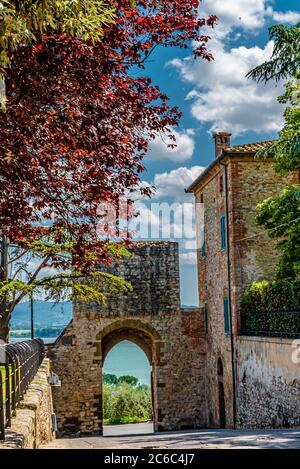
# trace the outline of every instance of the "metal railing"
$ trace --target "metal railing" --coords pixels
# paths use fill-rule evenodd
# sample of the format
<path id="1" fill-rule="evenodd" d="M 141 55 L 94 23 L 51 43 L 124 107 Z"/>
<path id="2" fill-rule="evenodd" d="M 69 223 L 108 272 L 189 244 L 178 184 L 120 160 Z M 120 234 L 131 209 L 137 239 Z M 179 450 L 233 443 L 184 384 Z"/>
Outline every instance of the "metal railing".
<path id="1" fill-rule="evenodd" d="M 18 405 L 24 397 L 25 393 L 36 374 L 40 366 L 45 354 L 44 342 L 40 339 L 35 339 L 12 344 L 0 345 L 0 440 L 5 439 L 5 429 L 11 426 L 12 417 Z"/>
<path id="2" fill-rule="evenodd" d="M 274 337 L 296 339 L 300 338 L 300 311 L 271 311 L 241 311 L 241 326 L 240 333 L 247 336 L 270 337 Z"/>

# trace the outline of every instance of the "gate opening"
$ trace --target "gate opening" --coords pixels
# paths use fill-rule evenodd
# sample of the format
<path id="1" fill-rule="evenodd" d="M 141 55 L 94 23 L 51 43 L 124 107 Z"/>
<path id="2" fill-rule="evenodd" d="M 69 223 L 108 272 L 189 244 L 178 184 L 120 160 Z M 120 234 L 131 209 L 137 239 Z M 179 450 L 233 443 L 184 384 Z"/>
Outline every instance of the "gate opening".
<path id="1" fill-rule="evenodd" d="M 122 340 L 112 346 L 105 357 L 102 371 L 103 407 L 103 436 L 123 435 L 152 433 L 154 430 L 154 402 L 152 365 L 148 355 L 139 345 L 130 340 Z"/>

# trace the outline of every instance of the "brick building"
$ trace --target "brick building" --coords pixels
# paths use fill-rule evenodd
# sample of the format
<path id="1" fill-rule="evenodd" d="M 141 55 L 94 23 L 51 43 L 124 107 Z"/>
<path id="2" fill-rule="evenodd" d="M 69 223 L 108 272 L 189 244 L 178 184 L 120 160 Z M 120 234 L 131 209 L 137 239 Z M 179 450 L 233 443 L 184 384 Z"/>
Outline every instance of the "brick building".
<path id="1" fill-rule="evenodd" d="M 239 371 L 236 365 L 238 357 L 239 309 L 242 294 L 248 284 L 253 280 L 272 279 L 278 256 L 273 243 L 264 230 L 258 227 L 255 222 L 256 205 L 266 198 L 276 194 L 288 183 L 299 183 L 296 176 L 282 177 L 275 173 L 271 159 L 255 159 L 255 153 L 270 142 L 263 142 L 234 146 L 230 145 L 230 133 L 220 132 L 215 135 L 215 159 L 187 190 L 194 193 L 196 202 L 200 204 L 204 213 L 204 223 L 198 232 L 198 262 L 199 304 L 204 308 L 208 343 L 207 356 L 207 398 L 209 426 L 234 426 L 234 418 L 239 412 L 238 392 L 239 382 Z"/>

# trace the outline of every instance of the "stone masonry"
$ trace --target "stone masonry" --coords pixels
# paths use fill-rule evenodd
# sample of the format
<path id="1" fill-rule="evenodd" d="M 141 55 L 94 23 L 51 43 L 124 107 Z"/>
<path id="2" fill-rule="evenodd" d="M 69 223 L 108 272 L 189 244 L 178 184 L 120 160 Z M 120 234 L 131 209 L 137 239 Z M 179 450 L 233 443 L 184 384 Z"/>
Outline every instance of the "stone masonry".
<path id="1" fill-rule="evenodd" d="M 237 362 L 238 402 L 238 426 L 246 428 L 287 428 L 300 427 L 299 399 L 300 393 L 300 373 L 298 360 L 293 359 L 292 354 L 299 355 L 300 346 L 295 347 L 291 339 L 247 337 L 237 337 Z"/>
<path id="2" fill-rule="evenodd" d="M 117 274 L 131 282 L 134 291 L 109 298 L 106 305 L 79 303 L 74 304 L 74 318 L 49 352 L 52 362 L 53 370 L 60 376 L 62 386 L 53 390 L 54 405 L 60 431 L 102 434 L 102 368 L 106 355 L 112 347 L 122 340 L 130 340 L 142 348 L 146 354 L 152 367 L 152 388 L 155 431 L 206 427 L 207 423 L 205 384 L 205 365 L 206 341 L 204 331 L 203 312 L 198 309 L 184 310 L 180 309 L 178 244 L 169 242 L 140 242 L 135 244 L 132 256 L 121 260 L 112 270 Z"/>
<path id="3" fill-rule="evenodd" d="M 287 183 L 299 183 L 299 173 L 284 177 L 275 173 L 272 159 L 256 159 L 254 154 L 268 142 L 230 147 L 230 134 L 222 132 L 215 135 L 216 159 L 187 190 L 194 193 L 196 202 L 202 205 L 204 213 L 205 256 L 202 251 L 199 231 L 198 270 L 199 300 L 200 307 L 207 304 L 207 388 L 209 425 L 213 427 L 221 426 L 221 408 L 225 407 L 224 427 L 232 427 L 234 423 L 233 406 L 233 369 L 238 376 L 240 364 L 236 362 L 236 357 L 239 352 L 237 341 L 240 321 L 239 316 L 241 298 L 246 286 L 254 280 L 272 279 L 278 258 L 273 242 L 264 230 L 255 224 L 256 205 L 270 196 L 280 192 Z M 224 299 L 229 298 L 231 292 L 232 312 L 232 338 L 229 331 L 225 332 L 224 307 Z M 229 236 L 224 250 L 221 245 L 221 215 L 225 217 Z M 227 172 L 228 220 L 226 206 L 226 171 Z M 293 399 L 287 388 L 286 390 L 286 400 Z M 235 380 L 237 398 L 240 383 Z M 243 425 L 242 418 L 237 418 L 239 424 Z M 230 284 L 228 273 L 228 266 L 230 273 Z"/>
<path id="4" fill-rule="evenodd" d="M 52 419 L 53 410 L 52 393 L 51 386 L 48 381 L 50 374 L 50 366 L 49 359 L 44 359 L 34 379 L 28 388 L 22 401 L 16 410 L 12 418 L 11 426 L 5 430 L 5 440 L 0 441 L 0 452 L 4 449 L 35 449 L 39 448 L 43 445 L 52 442 L 55 438 Z"/>
<path id="5" fill-rule="evenodd" d="M 254 280 L 272 279 L 278 256 L 273 242 L 255 222 L 257 204 L 280 191 L 288 183 L 299 183 L 299 173 L 286 177 L 275 174 L 271 159 L 255 159 L 256 152 L 269 142 L 263 142 L 230 147 L 230 134 L 220 131 L 215 137 L 216 159 L 188 189 L 204 210 L 205 250 L 201 248 L 200 230 L 198 234 L 198 279 L 200 308 L 185 310 L 180 307 L 178 245 L 170 242 L 135 242 L 132 256 L 121 260 L 111 271 L 129 281 L 133 287 L 133 292 L 109 297 L 105 305 L 78 302 L 74 305 L 73 320 L 49 351 L 54 370 L 60 377 L 63 386 L 54 389 L 54 404 L 60 431 L 102 434 L 102 368 L 107 354 L 115 344 L 127 339 L 135 343 L 145 352 L 152 367 L 152 392 L 155 431 L 210 427 L 270 427 L 299 426 L 299 368 L 291 363 L 292 343 L 270 338 L 243 338 L 240 334 L 240 306 L 242 295 L 247 285 Z"/>

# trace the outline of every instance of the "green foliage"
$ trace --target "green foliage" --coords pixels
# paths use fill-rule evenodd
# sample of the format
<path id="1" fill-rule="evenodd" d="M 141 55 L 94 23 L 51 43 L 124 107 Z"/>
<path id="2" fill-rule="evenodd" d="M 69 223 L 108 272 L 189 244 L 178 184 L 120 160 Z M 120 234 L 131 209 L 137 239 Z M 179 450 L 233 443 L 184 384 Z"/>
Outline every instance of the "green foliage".
<path id="1" fill-rule="evenodd" d="M 267 229 L 268 233 L 271 238 L 279 239 L 276 245 L 281 254 L 276 270 L 276 278 L 300 278 L 300 186 L 289 186 L 282 191 L 278 196 L 269 198 L 258 205 L 257 223 Z"/>
<path id="2" fill-rule="evenodd" d="M 152 416 L 152 404 L 151 391 L 149 387 L 144 385 L 142 386 L 133 386 L 130 384 L 123 382 L 117 384 L 117 385 L 104 382 L 103 386 L 104 390 L 103 413 L 105 421 L 112 423 L 143 421 L 151 420 Z"/>
<path id="3" fill-rule="evenodd" d="M 36 35 L 42 34 L 53 31 L 74 36 L 82 36 L 85 40 L 89 38 L 98 39 L 102 37 L 102 27 L 114 21 L 115 14 L 115 10 L 111 2 L 100 0 L 25 0 L 16 1 L 5 0 L 1 0 L 0 5 L 0 70 L 4 68 L 9 62 L 9 55 L 21 44 L 30 44 L 36 39 Z"/>
<path id="4" fill-rule="evenodd" d="M 270 60 L 263 63 L 252 70 L 247 75 L 247 77 L 252 78 L 258 81 L 268 82 L 270 80 L 280 81 L 279 80 L 290 76 L 294 76 L 296 72 L 300 69 L 300 23 L 292 26 L 275 25 L 269 28 L 269 33 L 270 39 L 274 41 L 274 46 L 272 55 Z"/>
<path id="5" fill-rule="evenodd" d="M 118 377 L 116 375 L 108 373 L 104 373 L 103 376 L 103 382 L 106 384 L 113 385 L 117 385 L 118 381 Z"/>
<path id="6" fill-rule="evenodd" d="M 259 81 L 267 82 L 272 79 L 278 80 L 290 76 L 294 79 L 285 85 L 285 93 L 278 98 L 279 103 L 287 104 L 284 114 L 284 127 L 280 132 L 277 140 L 257 153 L 257 158 L 270 156 L 274 158 L 274 167 L 276 172 L 285 175 L 292 171 L 300 171 L 300 23 L 294 26 L 288 27 L 281 25 L 273 26 L 270 30 L 270 39 L 274 40 L 274 47 L 271 60 L 250 71 L 247 76 Z M 291 186 L 286 188 L 277 196 L 269 198 L 258 206 L 257 223 L 267 229 L 271 238 L 278 239 L 277 248 L 281 254 L 276 270 L 276 278 L 299 278 L 300 272 L 300 186 Z"/>
<path id="7" fill-rule="evenodd" d="M 67 301 L 80 300 L 91 302 L 96 302 L 99 304 L 105 303 L 107 293 L 113 294 L 122 291 L 131 291 L 131 285 L 123 279 L 114 275 L 104 272 L 99 271 L 84 275 L 80 273 L 62 273 L 35 279 L 34 281 L 24 282 L 20 280 L 9 279 L 0 283 L 0 298 L 5 297 L 8 301 L 15 302 L 16 297 L 20 295 L 23 297 L 27 296 L 32 297 L 34 293 L 43 289 L 46 294 L 45 300 Z"/>
<path id="8" fill-rule="evenodd" d="M 276 280 L 272 282 L 265 281 L 253 282 L 247 288 L 243 296 L 242 303 L 242 311 L 256 311 L 260 312 L 273 311 L 300 311 L 300 280 L 290 280 L 284 279 L 282 280 Z"/>
<path id="9" fill-rule="evenodd" d="M 270 145 L 257 153 L 257 157 L 266 157 L 270 156 L 274 157 L 275 163 L 274 167 L 277 172 L 282 174 L 286 174 L 291 171 L 300 170 L 300 72 L 298 71 L 295 75 L 294 79 L 285 85 L 285 93 L 277 99 L 281 103 L 288 104 L 284 112 L 284 127 L 279 133 L 279 138 Z"/>
<path id="10" fill-rule="evenodd" d="M 243 297 L 242 304 L 242 313 L 241 317 L 242 321 L 242 333 L 247 335 L 260 336 L 268 336 L 292 338 L 300 337 L 300 280 L 288 280 L 278 280 L 271 282 L 264 281 L 260 282 L 253 282 L 247 289 Z"/>
<path id="11" fill-rule="evenodd" d="M 115 375 L 114 374 L 104 373 L 103 376 L 103 382 L 107 384 L 116 385 L 120 384 L 125 383 L 132 386 L 137 386 L 139 382 L 137 378 L 133 376 L 129 375 L 124 375 L 119 377 L 119 378 Z M 140 387 L 144 385 L 139 385 Z"/>
<path id="12" fill-rule="evenodd" d="M 134 416 L 130 416 L 132 417 L 115 417 L 117 418 L 104 419 L 104 423 L 107 424 L 121 424 L 136 423 L 145 422 L 145 419 Z"/>
<path id="13" fill-rule="evenodd" d="M 36 296 L 43 292 L 45 300 L 64 301 L 79 300 L 101 304 L 105 303 L 107 295 L 112 295 L 132 291 L 131 285 L 122 278 L 105 271 L 101 271 L 98 267 L 99 263 L 95 253 L 99 246 L 97 240 L 88 247 L 88 242 L 83 241 L 82 245 L 84 252 L 76 252 L 76 245 L 77 241 L 64 232 L 63 238 L 57 238 L 57 231 L 50 232 L 45 228 L 39 238 L 32 240 L 24 237 L 22 241 L 22 247 L 14 246 L 8 248 L 8 265 L 12 265 L 11 276 L 0 281 L 0 298 L 5 299 L 6 305 L 6 313 L 8 318 L 16 305 L 24 298 Z M 100 245 L 112 260 L 117 261 L 120 256 L 129 256 L 130 254 L 126 247 L 119 243 L 106 241 L 103 247 L 100 241 Z M 74 262 L 75 257 L 77 258 L 78 270 Z M 33 265 L 35 269 L 29 269 L 27 265 Z"/>
<path id="14" fill-rule="evenodd" d="M 128 384 L 132 386 L 137 386 L 138 382 L 138 379 L 136 377 L 127 375 L 123 375 L 125 376 L 121 376 L 118 380 L 119 384 L 124 383 Z"/>
<path id="15" fill-rule="evenodd" d="M 85 40 L 98 40 L 102 38 L 104 24 L 105 25 L 115 22 L 115 9 L 110 1 L 101 0 L 0 0 L 0 88 L 3 78 L 5 69 L 9 64 L 17 47 L 21 45 L 29 45 L 33 43 L 39 35 L 49 33 L 54 31 L 60 33 L 70 35 L 75 37 L 80 36 Z M 6 108 L 6 96 L 1 94 L 1 88 L 0 91 L 0 111 L 5 112 Z"/>

